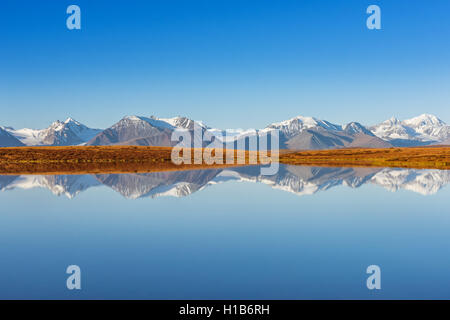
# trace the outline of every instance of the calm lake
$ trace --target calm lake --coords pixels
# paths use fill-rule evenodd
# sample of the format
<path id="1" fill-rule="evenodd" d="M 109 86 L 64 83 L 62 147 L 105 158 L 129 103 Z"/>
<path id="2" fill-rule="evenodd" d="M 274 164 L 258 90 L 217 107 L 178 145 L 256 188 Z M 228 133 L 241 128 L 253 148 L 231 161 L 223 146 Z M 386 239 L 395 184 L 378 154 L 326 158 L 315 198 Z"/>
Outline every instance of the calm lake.
<path id="1" fill-rule="evenodd" d="M 0 257 L 0 299 L 294 299 L 450 299 L 450 188 L 450 171 L 379 168 L 338 168 L 287 166 L 281 165 L 277 176 L 261 176 L 259 167 L 230 168 L 223 170 L 207 170 L 133 174 L 41 176 L 0 176 Z M 77 264 L 81 269 L 82 290 L 68 290 L 66 286 L 66 267 Z M 369 290 L 366 285 L 368 265 L 378 265 L 381 269 L 381 290 Z"/>

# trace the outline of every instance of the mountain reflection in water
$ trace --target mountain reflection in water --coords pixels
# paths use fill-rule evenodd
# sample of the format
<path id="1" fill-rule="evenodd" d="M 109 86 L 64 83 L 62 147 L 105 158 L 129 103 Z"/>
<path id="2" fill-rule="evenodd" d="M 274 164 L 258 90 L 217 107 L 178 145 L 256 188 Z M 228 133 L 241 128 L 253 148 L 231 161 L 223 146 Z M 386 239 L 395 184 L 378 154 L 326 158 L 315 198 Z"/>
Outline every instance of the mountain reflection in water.
<path id="1" fill-rule="evenodd" d="M 450 181 L 450 171 L 391 168 L 368 168 L 308 167 L 302 166 L 280 165 L 279 172 L 272 176 L 261 176 L 259 166 L 238 167 L 222 169 L 175 171 L 146 173 L 142 174 L 108 174 L 86 175 L 40 175 L 0 176 L 0 190 L 5 191 L 17 189 L 46 188 L 56 195 L 66 195 L 69 199 L 92 187 L 101 186 L 108 186 L 126 198 L 133 199 L 148 197 L 154 198 L 164 196 L 184 197 L 214 184 L 232 181 L 243 181 L 264 183 L 274 188 L 300 195 L 309 195 L 341 185 L 357 188 L 366 183 L 378 185 L 392 192 L 403 189 L 426 195 L 435 194 Z"/>

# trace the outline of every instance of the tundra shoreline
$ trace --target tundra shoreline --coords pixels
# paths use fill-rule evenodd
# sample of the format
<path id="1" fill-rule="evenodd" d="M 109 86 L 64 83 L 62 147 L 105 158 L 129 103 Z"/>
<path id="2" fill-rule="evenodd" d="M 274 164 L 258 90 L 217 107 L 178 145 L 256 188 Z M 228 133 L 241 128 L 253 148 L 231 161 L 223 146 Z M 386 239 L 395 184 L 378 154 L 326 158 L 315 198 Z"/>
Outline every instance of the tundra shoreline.
<path id="1" fill-rule="evenodd" d="M 176 165 L 171 160 L 172 147 L 124 146 L 64 146 L 62 147 L 14 147 L 0 148 L 0 174 L 5 175 L 36 174 L 75 174 L 126 173 L 139 173 L 165 171 L 215 169 L 244 165 L 236 161 L 232 164 L 188 164 Z M 446 170 L 450 169 L 450 146 L 433 147 L 385 148 L 376 149 L 362 148 L 300 151 L 284 150 L 280 151 L 279 162 L 288 165 L 344 167 L 395 167 L 421 169 L 439 169 Z M 249 157 L 253 152 L 245 152 L 245 165 L 250 165 Z"/>

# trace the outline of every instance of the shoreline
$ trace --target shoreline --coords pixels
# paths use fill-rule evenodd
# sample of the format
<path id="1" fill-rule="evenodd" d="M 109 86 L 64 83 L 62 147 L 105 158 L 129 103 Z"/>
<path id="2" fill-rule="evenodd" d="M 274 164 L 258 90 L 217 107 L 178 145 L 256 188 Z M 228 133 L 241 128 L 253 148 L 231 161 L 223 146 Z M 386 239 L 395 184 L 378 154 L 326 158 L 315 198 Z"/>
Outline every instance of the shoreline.
<path id="1" fill-rule="evenodd" d="M 141 173 L 170 171 L 220 169 L 231 167 L 257 165 L 249 162 L 249 156 L 253 153 L 246 151 L 245 156 L 245 164 L 235 162 L 231 164 L 186 164 L 176 165 L 171 160 L 172 147 L 124 146 L 63 146 L 61 147 L 12 147 L 0 148 L 0 175 L 46 174 L 50 175 L 63 174 Z M 279 163 L 287 165 L 333 167 L 381 167 L 421 169 L 431 169 L 450 170 L 450 146 L 431 146 L 429 147 L 387 148 L 374 149 L 364 148 L 296 151 L 290 150 L 280 150 Z"/>

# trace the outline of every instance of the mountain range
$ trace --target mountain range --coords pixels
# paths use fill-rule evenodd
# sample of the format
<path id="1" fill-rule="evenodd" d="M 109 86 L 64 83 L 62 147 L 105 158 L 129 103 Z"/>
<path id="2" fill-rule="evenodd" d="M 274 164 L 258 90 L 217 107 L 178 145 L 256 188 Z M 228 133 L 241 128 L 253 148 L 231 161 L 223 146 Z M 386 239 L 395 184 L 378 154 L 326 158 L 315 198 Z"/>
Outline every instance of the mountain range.
<path id="1" fill-rule="evenodd" d="M 280 135 L 280 148 L 296 150 L 325 149 L 348 147 L 370 147 L 379 148 L 386 147 L 419 146 L 438 144 L 450 144 L 450 126 L 433 115 L 423 114 L 417 117 L 401 121 L 394 117 L 374 126 L 365 126 L 357 122 L 352 122 L 345 125 L 340 125 L 310 117 L 299 116 L 285 121 L 271 124 L 260 130 L 227 130 L 228 137 L 222 138 L 223 130 L 209 127 L 204 124 L 185 117 L 165 118 L 134 116 L 127 116 L 111 126 L 103 130 L 90 128 L 71 118 L 64 121 L 56 121 L 47 128 L 39 130 L 25 128 L 16 130 L 10 127 L 0 127 L 0 146 L 4 147 L 19 146 L 57 146 L 80 145 L 131 145 L 154 146 L 172 146 L 178 143 L 170 140 L 175 129 L 186 129 L 194 140 L 193 130 L 195 122 L 206 133 L 216 137 L 209 142 L 197 142 L 204 146 L 208 145 L 221 146 L 227 141 L 231 141 L 238 147 L 240 142 L 260 133 L 266 133 L 278 128 Z"/>
<path id="2" fill-rule="evenodd" d="M 393 192 L 403 189 L 426 195 L 434 194 L 450 182 L 450 171 L 389 168 L 340 168 L 288 166 L 282 164 L 278 173 L 273 176 L 261 176 L 259 166 L 250 166 L 221 169 L 194 170 L 132 174 L 63 175 L 52 175 L 0 176 L 0 190 L 5 191 L 17 189 L 46 188 L 56 195 L 64 195 L 71 198 L 92 187 L 105 186 L 110 188 L 129 199 L 136 199 L 149 197 L 153 198 L 165 196 L 184 197 L 213 185 L 230 181 L 262 183 L 274 188 L 301 196 L 314 194 L 321 191 L 325 191 L 337 186 L 346 186 L 352 188 L 357 188 L 365 184 L 374 184 Z"/>
<path id="3" fill-rule="evenodd" d="M 67 118 L 64 122 L 56 121 L 47 128 L 38 130 L 26 128 L 16 130 L 10 127 L 4 127 L 0 129 L 8 133 L 21 143 L 16 146 L 59 146 L 78 145 L 90 140 L 103 130 L 89 128 L 86 126 L 71 118 Z M 2 144 L 1 144 L 1 146 L 7 146 Z"/>

